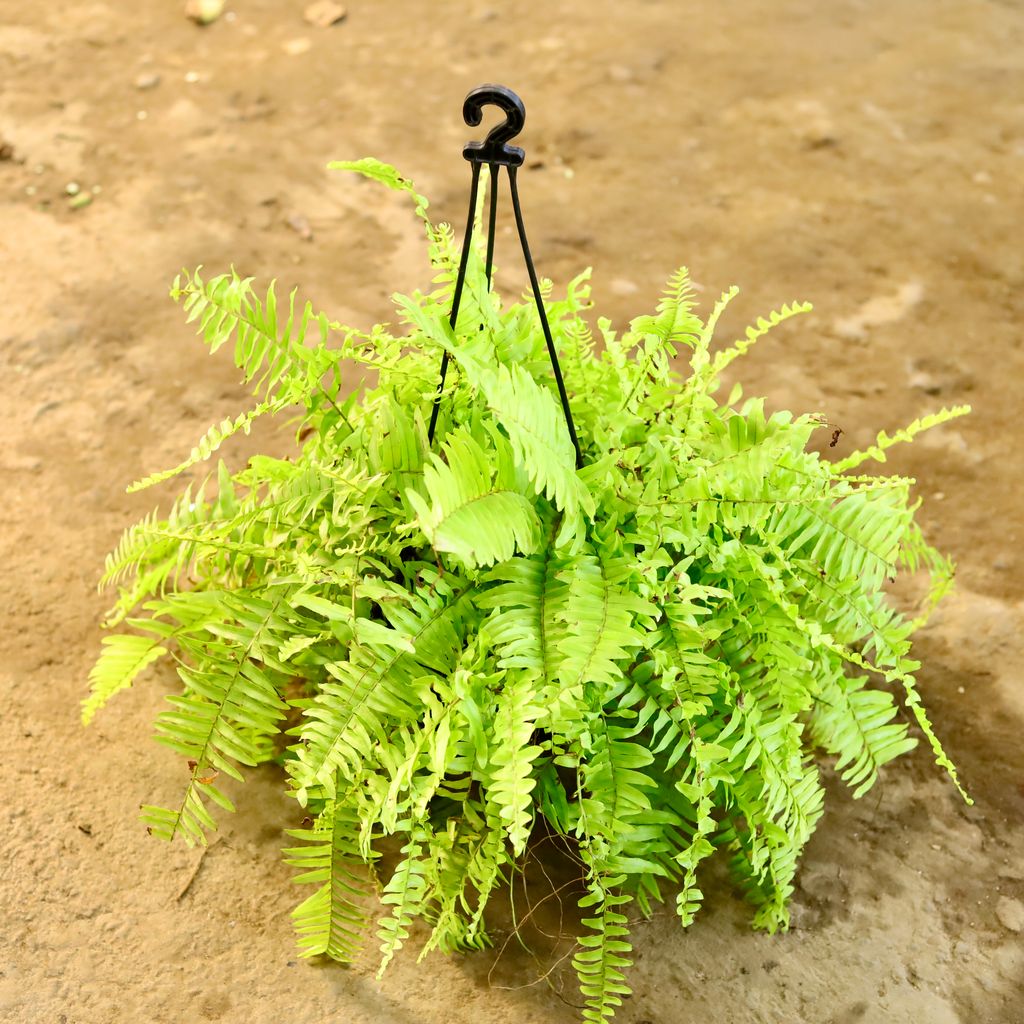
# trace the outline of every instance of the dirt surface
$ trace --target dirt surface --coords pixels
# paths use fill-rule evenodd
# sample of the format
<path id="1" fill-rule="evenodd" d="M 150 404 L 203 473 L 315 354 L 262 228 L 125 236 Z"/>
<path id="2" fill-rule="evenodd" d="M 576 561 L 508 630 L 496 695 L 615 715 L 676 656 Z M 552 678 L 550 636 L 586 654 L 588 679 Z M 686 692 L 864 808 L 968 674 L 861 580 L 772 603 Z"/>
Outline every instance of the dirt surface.
<path id="1" fill-rule="evenodd" d="M 105 603 L 93 589 L 103 554 L 156 497 L 123 495 L 127 481 L 178 461 L 210 422 L 247 406 L 226 359 L 208 359 L 165 296 L 174 273 L 200 262 L 294 285 L 336 317 L 362 326 L 388 316 L 387 294 L 425 282 L 419 231 L 407 204 L 372 185 L 324 171 L 328 159 L 375 155 L 396 164 L 433 198 L 435 217 L 461 222 L 467 180 L 459 106 L 468 87 L 493 79 L 514 86 L 528 103 L 523 197 L 540 272 L 559 282 L 592 263 L 600 309 L 619 321 L 651 307 L 668 272 L 685 261 L 710 300 L 733 281 L 745 289 L 724 332 L 794 296 L 814 301 L 815 312 L 762 343 L 740 368 L 748 391 L 798 410 L 822 411 L 841 429 L 840 454 L 935 407 L 969 400 L 976 412 L 893 457 L 892 469 L 918 475 L 928 533 L 959 561 L 959 589 L 921 639 L 921 691 L 978 804 L 968 809 L 922 751 L 889 768 L 877 790 L 858 803 L 837 788 L 804 861 L 789 934 L 751 934 L 748 911 L 714 870 L 699 923 L 683 934 L 669 909 L 636 928 L 635 994 L 619 1014 L 623 1024 L 806 1022 L 810 1024 L 1013 1024 L 1024 1020 L 1023 582 L 1020 529 L 1024 168 L 1024 8 L 1013 0 L 828 0 L 420 4 L 351 0 L 346 21 L 324 29 L 305 23 L 302 0 L 240 0 L 206 29 L 185 19 L 180 2 L 0 3 L 0 481 L 0 594 L 5 621 L 0 636 L 0 1020 L 52 1024 L 218 1021 L 243 1024 L 524 1024 L 575 1020 L 567 959 L 542 976 L 571 946 L 537 935 L 537 960 L 518 948 L 417 965 L 409 950 L 379 985 L 366 964 L 350 970 L 296 960 L 288 916 L 297 894 L 276 851 L 299 815 L 271 771 L 255 772 L 239 807 L 205 855 L 149 840 L 136 818 L 139 803 L 171 801 L 182 785 L 182 765 L 149 737 L 164 678 L 123 695 L 86 731 L 77 717 Z M 498 247 L 508 289 L 522 285 L 507 224 Z M 552 900 L 536 916 L 546 932 L 558 924 Z"/>

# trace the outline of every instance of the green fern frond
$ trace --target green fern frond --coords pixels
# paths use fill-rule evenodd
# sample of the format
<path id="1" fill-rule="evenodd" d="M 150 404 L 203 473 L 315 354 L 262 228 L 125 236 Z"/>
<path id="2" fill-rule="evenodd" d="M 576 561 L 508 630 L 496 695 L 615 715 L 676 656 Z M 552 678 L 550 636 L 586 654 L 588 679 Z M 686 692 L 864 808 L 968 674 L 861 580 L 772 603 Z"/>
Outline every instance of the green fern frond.
<path id="1" fill-rule="evenodd" d="M 153 638 L 131 634 L 116 634 L 103 639 L 103 651 L 90 673 L 89 680 L 91 691 L 90 697 L 82 701 L 82 724 L 89 724 L 97 712 L 117 693 L 131 686 L 135 679 L 151 664 L 167 654 L 167 648 L 162 644 L 163 637 Z"/>
<path id="2" fill-rule="evenodd" d="M 327 804 L 310 829 L 286 830 L 289 836 L 302 841 L 304 845 L 283 850 L 286 863 L 300 870 L 294 882 L 315 884 L 320 887 L 291 912 L 302 957 L 325 955 L 342 962 L 352 962 L 361 948 L 368 921 L 365 902 L 373 893 L 367 882 L 366 871 L 354 867 L 362 860 L 355 839 L 359 830 L 359 822 L 352 806 L 342 797 Z"/>
<path id="3" fill-rule="evenodd" d="M 641 316 L 630 322 L 630 334 L 640 338 L 652 334 L 663 346 L 672 346 L 669 353 L 675 355 L 674 345 L 680 343 L 694 349 L 703 330 L 703 323 L 695 313 L 694 292 L 687 267 L 680 267 L 670 278 L 658 304 L 656 316 Z"/>
<path id="4" fill-rule="evenodd" d="M 407 491 L 407 497 L 417 516 L 417 523 L 435 550 L 452 554 L 470 569 L 509 559 L 514 553 L 533 554 L 539 542 L 540 524 L 532 503 L 524 494 L 508 444 L 495 432 L 491 437 L 492 445 L 489 451 L 480 445 L 468 430 L 461 428 L 448 435 L 442 448 L 443 458 L 433 454 L 424 470 L 423 485 L 428 501 L 415 490 Z"/>
<path id="5" fill-rule="evenodd" d="M 862 451 L 857 451 L 832 465 L 833 472 L 837 474 L 844 473 L 871 459 L 882 463 L 886 462 L 886 451 L 897 444 L 910 442 L 922 432 L 968 414 L 972 411 L 970 405 L 958 405 L 917 419 L 891 436 L 882 431 L 878 434 L 875 444 Z"/>
<path id="6" fill-rule="evenodd" d="M 261 402 L 253 408 L 239 415 L 233 419 L 227 418 L 209 428 L 193 449 L 189 457 L 173 468 L 149 475 L 134 482 L 127 487 L 126 492 L 133 493 L 150 487 L 179 475 L 199 463 L 208 459 L 229 439 L 240 432 L 248 434 L 254 421 L 265 414 L 279 411 L 282 405 L 268 402 Z"/>
<path id="7" fill-rule="evenodd" d="M 706 321 L 698 337 L 690 359 L 691 370 L 698 379 L 710 362 L 709 357 L 709 351 L 718 322 L 730 303 L 739 293 L 738 287 L 732 285 L 727 291 L 723 292 Z"/>
<path id="8" fill-rule="evenodd" d="M 558 557 L 549 545 L 536 556 L 512 558 L 498 566 L 488 575 L 489 582 L 497 583 L 477 599 L 478 607 L 495 610 L 482 628 L 499 654 L 498 667 L 505 670 L 519 669 L 535 673 L 541 686 L 549 686 L 560 678 L 563 658 L 561 644 L 565 636 L 567 617 L 565 607 L 569 586 L 559 577 L 567 562 Z"/>
<path id="9" fill-rule="evenodd" d="M 863 796 L 875 783 L 881 766 L 915 747 L 918 741 L 909 735 L 906 724 L 893 722 L 897 709 L 891 695 L 883 691 L 865 688 L 866 676 L 854 679 L 839 675 L 823 687 L 811 721 L 811 733 L 815 741 L 838 758 L 835 767 L 856 798 Z"/>
<path id="10" fill-rule="evenodd" d="M 161 521 L 155 509 L 138 523 L 125 530 L 116 547 L 106 558 L 100 586 L 120 583 L 133 574 L 138 575 L 143 567 L 150 567 L 168 561 L 167 556 L 173 553 L 166 550 L 166 545 L 153 545 L 153 534 L 159 523 L 165 524 L 173 529 L 195 522 L 203 518 L 206 510 L 203 498 L 204 486 L 200 487 L 193 498 L 191 486 L 188 486 L 172 507 L 166 519 Z M 167 576 L 180 564 L 180 555 L 167 570 Z"/>
<path id="11" fill-rule="evenodd" d="M 408 939 L 413 919 L 421 915 L 424 909 L 428 891 L 427 878 L 427 865 L 422 857 L 423 843 L 423 828 L 414 828 L 408 841 L 402 849 L 402 859 L 382 893 L 381 902 L 392 909 L 390 915 L 382 919 L 379 926 L 380 949 L 382 958 L 377 973 L 378 980 L 383 975 L 394 956 L 402 947 Z"/>
<path id="12" fill-rule="evenodd" d="M 534 764 L 544 748 L 530 742 L 535 725 L 543 710 L 536 700 L 534 679 L 528 674 L 512 674 L 507 680 L 501 696 L 493 728 L 495 742 L 489 755 L 490 771 L 487 783 L 487 798 L 493 803 L 494 811 L 506 829 L 514 854 L 520 855 L 525 849 L 532 824 L 532 793 L 535 788 Z"/>
<path id="13" fill-rule="evenodd" d="M 714 358 L 712 365 L 714 376 L 719 375 L 737 358 L 744 354 L 758 341 L 773 328 L 794 316 L 812 311 L 812 304 L 804 302 L 793 302 L 782 306 L 779 310 L 770 312 L 767 317 L 759 317 L 755 324 L 746 328 L 745 337 L 734 342 L 731 346 L 718 352 Z"/>
<path id="14" fill-rule="evenodd" d="M 909 707 L 917 725 L 931 748 L 936 764 L 944 769 L 965 802 L 970 806 L 974 802 L 961 784 L 956 766 L 950 759 L 936 733 L 924 708 L 914 678 L 910 675 L 905 673 L 900 675 L 899 680 L 903 687 L 905 704 Z"/>
<path id="15" fill-rule="evenodd" d="M 417 192 L 413 183 L 401 175 L 394 167 L 376 159 L 367 157 L 354 161 L 333 161 L 327 165 L 329 170 L 349 170 L 382 184 L 391 189 L 404 192 L 411 196 L 414 201 L 416 214 L 426 225 L 429 232 L 432 227 L 427 215 L 428 200 Z"/>
<path id="16" fill-rule="evenodd" d="M 566 630 L 560 644 L 562 657 L 561 679 L 568 687 L 583 682 L 616 683 L 622 679 L 623 668 L 645 641 L 636 618 L 653 615 L 653 611 L 626 582 L 634 568 L 626 558 L 603 558 L 596 554 L 583 554 L 573 559 L 560 575 L 569 590 L 564 611 Z"/>
<path id="17" fill-rule="evenodd" d="M 182 300 L 188 323 L 198 322 L 198 333 L 213 353 L 234 338 L 234 363 L 242 372 L 243 383 L 253 386 L 254 393 L 263 394 L 265 402 L 282 403 L 300 400 L 317 387 L 320 379 L 338 359 L 325 345 L 331 326 L 325 315 L 315 313 L 308 302 L 299 313 L 295 308 L 296 291 L 290 293 L 286 318 L 281 323 L 274 284 L 270 285 L 263 299 L 258 298 L 251 286 L 252 278 L 240 278 L 234 271 L 203 281 L 198 270 L 176 279 L 171 294 L 175 300 Z M 313 323 L 317 329 L 319 346 L 307 347 L 307 336 Z"/>
<path id="18" fill-rule="evenodd" d="M 476 359 L 455 348 L 453 353 L 471 386 L 479 390 L 496 421 L 505 431 L 511 444 L 517 465 L 525 471 L 538 493 L 547 496 L 564 515 L 566 524 L 573 523 L 580 514 L 592 515 L 594 507 L 593 499 L 576 471 L 573 448 L 569 436 L 564 413 L 554 394 L 517 365 L 490 368 L 478 363 Z"/>
<path id="19" fill-rule="evenodd" d="M 604 878 L 595 877 L 589 884 L 587 894 L 578 901 L 581 909 L 592 912 L 594 916 L 584 917 L 582 923 L 589 931 L 577 939 L 581 949 L 573 957 L 573 965 L 579 978 L 581 991 L 586 1001 L 582 1019 L 589 1024 L 601 1024 L 612 1017 L 624 998 L 632 993 L 622 972 L 631 965 L 628 921 L 621 908 L 630 902 L 630 897 L 611 891 L 625 880 L 622 875 Z"/>
<path id="20" fill-rule="evenodd" d="M 179 674 L 186 688 L 185 695 L 166 697 L 173 709 L 159 714 L 156 739 L 189 760 L 190 779 L 178 810 L 151 812 L 146 819 L 157 836 L 170 840 L 180 834 L 188 843 L 205 842 L 203 830 L 216 827 L 202 803 L 205 797 L 227 810 L 234 810 L 230 801 L 213 783 L 220 773 L 240 781 L 242 776 L 235 764 L 255 766 L 273 755 L 269 740 L 275 735 L 286 708 L 278 693 L 283 681 L 277 678 L 275 670 L 264 661 L 273 634 L 285 632 L 287 624 L 279 612 L 287 594 L 283 591 L 269 602 L 248 595 L 223 599 L 224 624 L 208 627 L 209 636 L 178 638 L 183 651 L 204 668 L 179 667 Z"/>
<path id="21" fill-rule="evenodd" d="M 693 782 L 677 782 L 677 788 L 692 801 L 695 820 L 689 843 L 676 856 L 675 860 L 684 873 L 676 898 L 676 911 L 684 928 L 692 923 L 705 895 L 698 885 L 697 871 L 702 862 L 716 851 L 711 839 L 719 827 L 713 813 L 715 786 L 698 768 L 693 774 Z M 699 749 L 699 745 L 695 744 L 695 755 Z"/>
<path id="22" fill-rule="evenodd" d="M 580 800 L 580 828 L 590 836 L 600 836 L 609 844 L 605 856 L 616 854 L 622 840 L 621 831 L 629 829 L 629 822 L 651 810 L 649 791 L 656 786 L 655 780 L 643 770 L 654 762 L 654 756 L 642 743 L 634 742 L 636 730 L 609 722 L 601 713 L 590 718 L 591 733 L 581 741 L 586 756 L 581 778 L 585 793 Z"/>
<path id="23" fill-rule="evenodd" d="M 304 742 L 288 766 L 301 800 L 310 789 L 323 786 L 331 796 L 334 776 L 340 770 L 352 775 L 363 761 L 373 762 L 375 744 L 386 742 L 384 723 L 403 724 L 414 720 L 425 699 L 425 688 L 431 680 L 422 666 L 445 656 L 436 649 L 457 634 L 446 630 L 460 615 L 465 593 L 442 588 L 421 598 L 416 607 L 403 616 L 400 609 L 388 609 L 398 625 L 385 628 L 369 620 L 357 620 L 354 643 L 345 660 L 325 665 L 334 682 L 321 682 L 319 694 L 305 710 Z"/>

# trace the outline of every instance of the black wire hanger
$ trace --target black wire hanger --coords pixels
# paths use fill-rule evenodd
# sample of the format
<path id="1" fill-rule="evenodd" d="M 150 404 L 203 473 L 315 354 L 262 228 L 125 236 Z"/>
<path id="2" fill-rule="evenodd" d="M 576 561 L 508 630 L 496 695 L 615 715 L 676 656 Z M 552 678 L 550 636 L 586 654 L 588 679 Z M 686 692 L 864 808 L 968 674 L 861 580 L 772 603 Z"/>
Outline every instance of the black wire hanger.
<path id="1" fill-rule="evenodd" d="M 464 146 L 463 155 L 471 164 L 471 183 L 467 224 L 449 320 L 453 333 L 457 322 L 473 233 L 481 166 L 487 163 L 490 174 L 490 197 L 485 272 L 488 291 L 491 282 L 500 167 L 507 169 L 513 209 L 525 264 L 527 269 L 569 434 L 574 450 L 577 469 L 582 465 L 582 456 L 563 379 L 525 229 L 517 184 L 517 171 L 525 159 L 524 150 L 508 143 L 522 131 L 525 121 L 525 107 L 519 96 L 505 86 L 485 83 L 471 90 L 464 101 L 463 115 L 467 125 L 476 126 L 482 122 L 484 105 L 496 105 L 506 114 L 505 120 L 490 131 L 483 142 L 471 141 Z M 432 407 L 427 441 L 432 445 L 449 361 L 449 353 L 445 351 L 442 358 L 439 388 Z"/>

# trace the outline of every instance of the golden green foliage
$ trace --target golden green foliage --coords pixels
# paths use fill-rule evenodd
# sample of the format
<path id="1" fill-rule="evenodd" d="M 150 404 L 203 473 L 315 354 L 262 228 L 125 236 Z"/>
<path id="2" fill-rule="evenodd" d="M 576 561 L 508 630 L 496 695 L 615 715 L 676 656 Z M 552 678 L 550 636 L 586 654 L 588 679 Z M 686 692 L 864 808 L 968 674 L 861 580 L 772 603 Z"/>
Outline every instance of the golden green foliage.
<path id="1" fill-rule="evenodd" d="M 528 303 L 504 307 L 486 286 L 480 253 L 470 255 L 463 315 L 454 332 L 447 323 L 456 255 L 449 230 L 429 224 L 426 202 L 390 167 L 368 160 L 347 166 L 414 195 L 438 274 L 432 291 L 394 300 L 404 328 L 358 332 L 290 302 L 281 316 L 272 287 L 260 297 L 246 278 L 187 274 L 172 289 L 212 351 L 226 344 L 258 400 L 254 410 L 213 427 L 185 462 L 136 486 L 162 481 L 202 461 L 258 414 L 298 413 L 296 450 L 287 458 L 253 457 L 243 469 L 187 489 L 164 518 L 155 513 L 128 530 L 107 564 L 104 580 L 120 589 L 108 622 L 123 629 L 106 640 L 84 708 L 84 719 L 160 657 L 173 656 L 182 685 L 158 719 L 158 738 L 189 762 L 189 782 L 175 807 L 143 809 L 154 834 L 203 842 L 216 806 L 231 808 L 216 779 L 271 760 L 283 763 L 288 790 L 311 815 L 285 856 L 316 889 L 294 912 L 302 953 L 352 959 L 370 922 L 368 896 L 377 890 L 388 912 L 379 928 L 383 970 L 420 917 L 432 926 L 426 949 L 467 950 L 487 942 L 483 908 L 524 852 L 538 820 L 576 844 L 585 869 L 584 932 L 575 960 L 590 1022 L 610 1017 L 628 989 L 627 903 L 644 912 L 669 893 L 685 925 L 700 907 L 700 862 L 723 846 L 765 929 L 784 928 L 798 857 L 823 812 L 818 753 L 829 754 L 857 797 L 874 785 L 881 767 L 916 743 L 883 680 L 902 688 L 919 729 L 956 782 L 916 694 L 910 621 L 888 604 L 882 585 L 903 566 L 928 568 L 936 597 L 949 585 L 951 567 L 921 538 L 907 478 L 846 476 L 844 471 L 964 409 L 932 416 L 835 465 L 808 448 L 819 419 L 764 411 L 762 400 L 716 399 L 719 373 L 771 327 L 808 307 L 792 304 L 760 321 L 738 342 L 712 355 L 712 330 L 735 288 L 702 320 L 683 269 L 674 275 L 655 314 L 637 318 L 620 337 L 603 321 L 598 347 L 586 322 L 587 273 L 547 308 L 564 365 L 584 460 L 578 471 L 535 312 Z M 453 360 L 432 452 L 425 431 L 443 352 Z M 377 845 L 386 836 L 400 836 L 401 858 L 388 879 L 376 881 Z M 343 394 L 342 366 L 371 370 L 374 384 Z"/>

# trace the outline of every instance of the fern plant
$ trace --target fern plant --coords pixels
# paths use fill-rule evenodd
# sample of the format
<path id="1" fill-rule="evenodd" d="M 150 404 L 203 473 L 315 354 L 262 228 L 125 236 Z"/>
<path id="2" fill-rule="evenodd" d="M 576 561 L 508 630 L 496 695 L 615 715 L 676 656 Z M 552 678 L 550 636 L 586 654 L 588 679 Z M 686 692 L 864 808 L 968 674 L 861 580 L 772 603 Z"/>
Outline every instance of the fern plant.
<path id="1" fill-rule="evenodd" d="M 835 464 L 808 448 L 821 418 L 765 411 L 761 399 L 715 398 L 722 371 L 772 327 L 810 307 L 796 302 L 759 321 L 736 343 L 713 350 L 712 333 L 735 288 L 701 318 L 684 269 L 673 275 L 655 314 L 638 317 L 621 336 L 602 318 L 591 336 L 587 272 L 546 303 L 569 388 L 584 460 L 578 469 L 531 302 L 503 305 L 487 285 L 480 253 L 471 251 L 461 316 L 453 331 L 447 321 L 458 255 L 450 228 L 430 223 L 426 201 L 387 164 L 367 160 L 341 165 L 413 195 L 437 275 L 429 291 L 394 298 L 400 324 L 356 331 L 236 275 L 183 274 L 171 291 L 212 352 L 227 344 L 255 399 L 251 409 L 212 427 L 182 464 L 132 485 L 146 487 L 199 465 L 259 415 L 295 414 L 296 448 L 288 457 L 255 456 L 234 473 L 224 464 L 126 532 L 106 563 L 103 582 L 118 589 L 83 720 L 162 657 L 174 661 L 181 686 L 157 719 L 157 738 L 188 762 L 188 782 L 173 806 L 143 808 L 153 835 L 202 843 L 220 809 L 233 809 L 221 780 L 242 778 L 242 768 L 275 761 L 307 818 L 284 854 L 313 892 L 293 912 L 302 953 L 351 961 L 371 926 L 376 895 L 386 910 L 378 927 L 382 972 L 420 919 L 431 927 L 423 952 L 468 950 L 488 943 L 484 910 L 541 827 L 573 843 L 583 868 L 583 926 L 575 959 L 588 1022 L 608 1019 L 628 991 L 629 916 L 669 897 L 685 926 L 700 908 L 700 863 L 722 848 L 763 929 L 784 928 L 799 855 L 823 812 L 822 753 L 859 798 L 876 782 L 881 767 L 917 742 L 898 712 L 897 691 L 940 764 L 959 785 L 918 697 L 910 636 L 952 581 L 952 564 L 927 544 L 915 520 L 910 478 L 858 473 L 868 459 L 884 463 L 888 447 L 967 411 L 964 406 L 926 417 Z M 884 584 L 899 569 L 928 571 L 931 587 L 919 617 L 902 615 L 885 599 Z M 452 360 L 433 451 L 425 429 L 444 352 Z M 397 837 L 398 865 L 382 878 L 378 862 L 384 837 Z M 353 366 L 370 379 L 348 394 L 343 380 Z"/>

